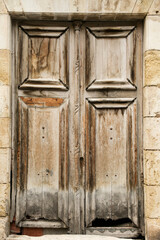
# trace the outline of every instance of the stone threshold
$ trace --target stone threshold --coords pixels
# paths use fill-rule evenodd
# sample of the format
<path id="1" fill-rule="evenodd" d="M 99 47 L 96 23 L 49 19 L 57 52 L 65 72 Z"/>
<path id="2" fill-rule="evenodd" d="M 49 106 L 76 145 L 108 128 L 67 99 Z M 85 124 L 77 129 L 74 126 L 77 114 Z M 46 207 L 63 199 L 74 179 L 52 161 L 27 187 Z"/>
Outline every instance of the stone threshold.
<path id="1" fill-rule="evenodd" d="M 46 235 L 39 237 L 31 237 L 24 235 L 11 235 L 6 239 L 9 240 L 38 240 L 36 239 L 45 240 L 133 240 L 131 239 L 127 239 L 114 237 L 98 235 Z M 141 239 L 136 239 L 139 240 Z"/>

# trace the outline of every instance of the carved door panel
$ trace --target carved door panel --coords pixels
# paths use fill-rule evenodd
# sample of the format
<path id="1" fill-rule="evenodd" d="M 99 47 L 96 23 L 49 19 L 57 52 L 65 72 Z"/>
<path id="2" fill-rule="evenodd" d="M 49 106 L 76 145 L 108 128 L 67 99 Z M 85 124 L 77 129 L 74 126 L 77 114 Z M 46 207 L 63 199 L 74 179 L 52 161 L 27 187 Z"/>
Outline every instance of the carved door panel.
<path id="1" fill-rule="evenodd" d="M 19 79 L 18 86 L 18 110 L 19 114 L 18 119 L 18 144 L 17 167 L 17 189 L 16 212 L 16 222 L 21 227 L 35 227 L 58 228 L 68 228 L 68 193 L 69 189 L 68 176 L 68 139 L 69 135 L 68 116 L 68 97 L 67 93 L 69 86 L 69 66 L 68 61 L 70 53 L 68 49 L 69 47 L 69 36 L 70 32 L 69 25 L 62 24 L 60 25 L 44 26 L 20 25 L 18 35 L 19 39 L 18 54 L 19 58 L 18 67 Z"/>
<path id="2" fill-rule="evenodd" d="M 78 22 L 62 23 L 28 24 L 19 24 L 16 36 L 19 40 L 15 56 L 17 67 L 14 87 L 16 93 L 14 98 L 18 100 L 13 115 L 17 116 L 18 135 L 14 134 L 12 139 L 19 144 L 15 148 L 17 152 L 13 169 L 17 169 L 17 173 L 13 175 L 13 183 L 12 200 L 16 194 L 16 208 L 14 208 L 14 201 L 12 201 L 12 216 L 16 211 L 16 224 L 21 227 L 36 227 L 58 229 L 65 229 L 70 233 L 100 234 L 124 237 L 136 237 L 140 234 L 143 223 L 143 207 L 141 195 L 143 191 L 141 181 L 142 166 L 141 151 L 141 90 L 142 86 L 141 59 L 141 23 L 84 23 Z"/>
<path id="3" fill-rule="evenodd" d="M 86 37 L 86 52 L 85 56 L 86 60 L 85 69 L 86 69 L 85 82 L 85 95 L 86 143 L 86 221 L 87 233 L 91 234 L 105 234 L 126 237 L 135 237 L 139 235 L 140 230 L 141 212 L 141 208 L 139 204 L 142 196 L 140 175 L 142 170 L 141 165 L 141 104 L 141 72 L 140 68 L 141 64 L 141 37 L 141 31 L 139 26 L 118 24 L 117 26 L 109 24 L 97 24 L 91 23 L 86 25 L 84 29 Z"/>

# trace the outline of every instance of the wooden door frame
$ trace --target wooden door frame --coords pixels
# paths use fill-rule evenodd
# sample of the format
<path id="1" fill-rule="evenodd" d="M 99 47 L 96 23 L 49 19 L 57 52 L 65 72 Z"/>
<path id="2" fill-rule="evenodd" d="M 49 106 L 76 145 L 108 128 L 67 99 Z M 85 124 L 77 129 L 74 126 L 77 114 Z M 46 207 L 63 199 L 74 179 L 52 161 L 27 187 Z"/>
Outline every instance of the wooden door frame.
<path id="1" fill-rule="evenodd" d="M 17 110 L 18 112 L 17 103 L 17 97 L 18 99 L 17 90 L 18 86 L 16 81 L 18 74 L 18 69 L 14 66 L 17 66 L 18 48 L 18 25 L 26 23 L 29 25 L 30 21 L 13 21 L 13 50 L 12 63 L 13 67 L 12 76 L 12 184 L 11 207 L 11 215 L 10 219 L 11 223 L 15 214 L 15 208 L 16 186 L 16 175 L 17 167 L 15 159 L 16 159 L 17 145 Z M 79 39 L 84 39 L 80 32 L 80 28 L 82 23 L 81 21 L 75 21 L 75 37 L 74 41 L 75 41 L 77 47 L 76 52 L 74 57 L 75 59 L 75 63 L 76 69 L 80 70 L 80 74 L 84 77 L 84 73 L 82 69 L 79 64 L 80 64 L 79 59 L 80 55 L 82 54 L 81 49 L 82 45 L 79 49 Z M 76 199 L 78 194 L 82 194 L 84 197 L 85 185 L 85 167 L 82 163 L 84 159 L 84 153 L 85 149 L 82 147 L 78 155 L 77 161 L 81 162 L 79 166 L 81 166 L 82 174 L 81 184 L 83 186 L 74 197 Z M 85 204 L 81 199 L 79 203 L 81 206 L 81 221 L 80 225 L 75 228 L 74 225 L 74 221 L 70 223 L 71 228 L 70 232 L 83 233 L 87 233 L 84 224 L 84 218 Z M 142 136 L 142 64 L 139 69 L 140 75 L 141 82 L 140 80 L 138 91 L 139 91 L 140 98 L 138 106 L 139 118 L 140 125 L 139 126 L 140 135 Z M 141 187 L 142 199 L 143 199 L 143 170 L 143 160 L 142 141 L 142 137 L 139 142 L 141 151 L 139 153 L 139 158 L 141 159 L 139 168 L 140 168 L 140 177 L 139 181 L 141 181 Z M 143 211 L 144 207 L 143 206 L 144 204 L 142 200 L 140 206 L 141 204 L 141 217 L 142 221 L 141 224 L 143 233 L 144 235 L 144 215 Z M 51 22 L 45 21 L 34 21 L 35 24 L 39 23 L 44 25 L 51 24 Z M 77 119 L 77 126 L 82 123 L 83 116 L 81 114 Z M 115 22 L 111 21 L 106 24 L 115 25 L 119 23 L 122 24 L 127 24 L 127 22 Z M 112 90 L 107 93 L 110 98 L 112 94 L 116 94 Z M 142 61 L 142 47 L 140 53 L 141 63 Z M 70 219 L 72 216 L 72 208 L 70 208 Z M 82 137 L 81 142 L 82 146 L 83 144 L 84 139 Z M 79 74 L 76 75 L 77 80 L 79 80 Z M 100 24 L 105 22 L 98 21 Z M 55 23 L 59 24 L 57 21 L 53 21 Z M 139 36 L 141 38 L 142 34 L 141 32 Z M 81 103 L 84 101 L 81 97 Z M 137 21 L 133 22 L 137 25 Z M 138 22 L 139 26 L 142 22 Z M 82 85 L 81 91 L 83 91 L 83 87 Z M 96 233 L 96 229 L 93 233 L 94 234 Z M 140 30 L 142 32 L 142 25 Z M 80 122 L 78 119 L 80 116 Z M 74 209 L 77 206 L 73 206 Z M 93 23 L 96 24 L 97 22 Z M 139 40 L 142 41 L 142 39 Z"/>

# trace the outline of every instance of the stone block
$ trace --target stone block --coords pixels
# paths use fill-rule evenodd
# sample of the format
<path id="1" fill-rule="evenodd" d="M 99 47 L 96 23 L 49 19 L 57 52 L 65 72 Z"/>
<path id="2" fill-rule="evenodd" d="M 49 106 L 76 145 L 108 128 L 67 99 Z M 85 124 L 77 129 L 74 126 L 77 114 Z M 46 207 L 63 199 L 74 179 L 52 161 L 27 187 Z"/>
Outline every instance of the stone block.
<path id="1" fill-rule="evenodd" d="M 158 0 L 153 0 L 153 2 L 149 10 L 149 14 L 151 14 L 154 15 L 152 14 L 156 15 L 160 14 L 160 1 Z"/>
<path id="2" fill-rule="evenodd" d="M 0 118 L 0 149 L 1 147 L 6 148 L 11 146 L 11 120 L 8 118 Z"/>
<path id="3" fill-rule="evenodd" d="M 156 86 L 146 86 L 143 91 L 143 116 L 145 117 L 149 116 L 150 117 L 160 117 L 160 88 Z"/>
<path id="4" fill-rule="evenodd" d="M 4 217 L 0 218 L 0 240 L 6 240 L 6 239 L 9 234 L 9 218 L 7 217 Z"/>
<path id="5" fill-rule="evenodd" d="M 146 218 L 160 218 L 160 186 L 145 186 L 144 190 L 145 200 L 145 214 Z"/>
<path id="6" fill-rule="evenodd" d="M 146 219 L 146 240 L 160 240 L 160 219 Z"/>
<path id="7" fill-rule="evenodd" d="M 11 50 L 11 20 L 9 15 L 5 14 L 0 14 L 0 27 L 1 31 L 0 38 L 0 49 L 6 49 Z"/>
<path id="8" fill-rule="evenodd" d="M 11 113 L 10 115 L 10 87 L 8 86 L 0 86 L 0 117 L 10 117 Z"/>
<path id="9" fill-rule="evenodd" d="M 144 86 L 151 86 L 155 85 L 160 86 L 160 51 L 156 51 L 157 50 L 153 51 L 147 51 L 145 54 L 144 60 L 145 62 L 145 70 L 144 68 L 145 73 Z"/>
<path id="10" fill-rule="evenodd" d="M 160 151 L 144 151 L 144 180 L 145 184 L 150 185 L 160 185 Z"/>
<path id="11" fill-rule="evenodd" d="M 0 183 L 6 183 L 10 182 L 10 172 L 11 156 L 11 152 L 10 154 L 11 150 L 8 148 L 1 148 L 0 151 Z"/>
<path id="12" fill-rule="evenodd" d="M 9 184 L 0 184 L 0 217 L 3 217 L 8 215 L 9 213 L 9 201 L 10 197 L 9 193 L 10 191 Z"/>
<path id="13" fill-rule="evenodd" d="M 2 49 L 4 50 L 0 50 L 0 86 L 3 85 L 9 85 L 10 83 L 10 77 L 11 65 L 10 61 L 11 63 L 10 59 L 11 61 L 10 56 L 11 58 L 10 50 L 6 50 Z"/>
<path id="14" fill-rule="evenodd" d="M 151 50 L 151 49 L 160 50 L 160 31 L 156 30 L 159 29 L 160 29 L 160 16 L 148 16 L 145 18 L 144 29 L 144 51 Z"/>
<path id="15" fill-rule="evenodd" d="M 144 1 L 140 0 L 137 0 L 134 7 L 133 12 L 134 13 L 147 13 L 153 1 L 154 0 L 142 0 Z"/>
<path id="16" fill-rule="evenodd" d="M 8 12 L 4 3 L 3 0 L 0 0 L 0 14 L 7 14 Z"/>
<path id="17" fill-rule="evenodd" d="M 144 149 L 149 149 L 153 150 L 160 149 L 160 118 L 151 118 L 147 117 L 149 118 L 144 118 L 143 122 L 144 124 L 143 131 L 143 135 Z"/>

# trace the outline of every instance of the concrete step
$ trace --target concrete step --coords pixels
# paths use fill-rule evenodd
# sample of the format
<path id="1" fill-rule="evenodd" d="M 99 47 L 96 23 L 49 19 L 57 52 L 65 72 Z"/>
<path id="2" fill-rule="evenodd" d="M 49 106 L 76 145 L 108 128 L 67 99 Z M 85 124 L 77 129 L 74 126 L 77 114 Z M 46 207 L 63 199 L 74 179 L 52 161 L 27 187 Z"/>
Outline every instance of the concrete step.
<path id="1" fill-rule="evenodd" d="M 128 239 L 112 237 L 107 236 L 95 235 L 46 235 L 39 237 L 31 237 L 23 235 L 24 236 L 20 235 L 22 236 L 15 235 L 11 235 L 6 239 L 9 240 L 38 240 L 36 239 L 45 240 L 131 240 L 133 239 Z"/>

